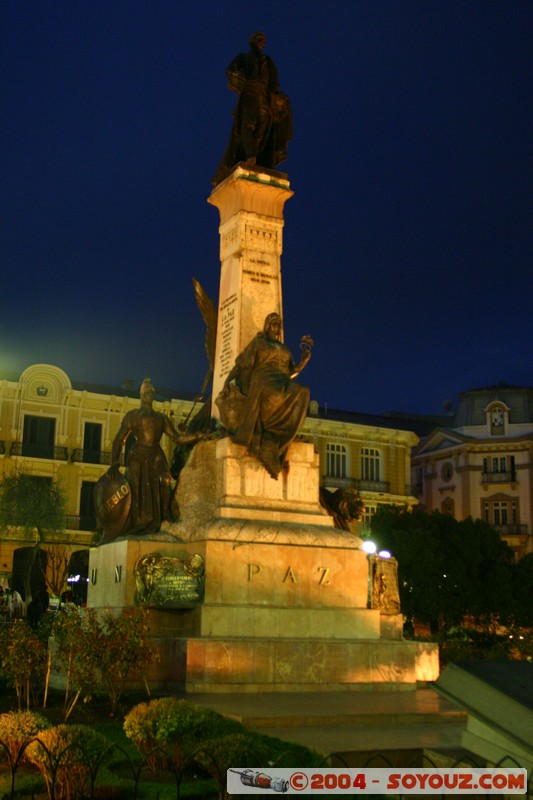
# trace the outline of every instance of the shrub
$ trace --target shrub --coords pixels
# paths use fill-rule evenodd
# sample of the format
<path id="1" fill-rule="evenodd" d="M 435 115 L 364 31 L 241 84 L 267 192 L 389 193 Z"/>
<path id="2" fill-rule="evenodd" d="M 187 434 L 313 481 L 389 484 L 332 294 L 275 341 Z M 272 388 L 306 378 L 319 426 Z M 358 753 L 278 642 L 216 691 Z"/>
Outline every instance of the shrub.
<path id="1" fill-rule="evenodd" d="M 12 626 L 8 626 L 3 630 L 0 643 L 1 649 L 1 664 L 5 675 L 16 691 L 19 711 L 24 703 L 29 710 L 32 693 L 38 684 L 43 682 L 47 665 L 47 644 L 41 640 L 27 623 L 22 620 L 17 620 Z"/>
<path id="2" fill-rule="evenodd" d="M 214 778 L 221 799 L 226 797 L 227 770 L 236 767 L 248 767 L 269 766 L 273 770 L 281 766 L 294 767 L 295 763 L 300 767 L 316 767 L 324 764 L 324 755 L 298 744 L 292 743 L 243 729 L 241 733 L 231 734 L 207 741 L 195 755 L 195 761 L 200 767 Z"/>
<path id="3" fill-rule="evenodd" d="M 57 655 L 67 677 L 65 700 L 65 719 L 67 719 L 81 693 L 90 696 L 97 688 L 105 688 L 109 697 L 113 715 L 117 714 L 121 697 L 128 677 L 135 675 L 145 678 L 146 670 L 155 653 L 146 640 L 147 627 L 143 610 L 123 611 L 117 616 L 108 611 L 99 615 L 92 609 L 87 609 L 81 614 L 60 615 L 54 628 L 54 636 L 57 646 Z"/>
<path id="4" fill-rule="evenodd" d="M 0 750 L 0 758 L 8 757 L 12 765 L 17 763 L 29 743 L 42 731 L 49 727 L 49 723 L 42 715 L 29 711 L 17 711 L 0 714 L 0 742 L 3 746 Z"/>
<path id="5" fill-rule="evenodd" d="M 8 758 L 10 773 L 10 796 L 14 797 L 15 776 L 20 763 L 24 760 L 26 749 L 39 733 L 47 728 L 49 724 L 43 716 L 29 711 L 19 711 L 0 714 L 0 759 Z"/>
<path id="6" fill-rule="evenodd" d="M 265 738 L 251 732 L 244 730 L 240 733 L 235 733 L 219 737 L 206 742 L 200 751 L 196 753 L 195 758 L 196 763 L 214 778 L 221 800 L 226 797 L 227 770 L 232 767 L 255 767 L 259 765 L 269 763 L 270 754 Z"/>
<path id="7" fill-rule="evenodd" d="M 124 731 L 140 752 L 144 754 L 151 769 L 165 768 L 172 766 L 175 770 L 182 771 L 199 745 L 207 740 L 235 731 L 243 731 L 242 726 L 237 721 L 228 720 L 218 713 L 187 701 L 171 697 L 167 697 L 140 704 L 134 707 L 125 718 Z"/>
<path id="8" fill-rule="evenodd" d="M 64 721 L 66 722 L 72 712 L 77 701 L 82 693 L 89 697 L 94 690 L 98 683 L 94 661 L 92 657 L 92 641 L 84 629 L 81 615 L 77 608 L 70 613 L 60 612 L 54 623 L 52 632 L 56 646 L 55 657 L 62 667 L 66 677 L 64 705 Z"/>
<path id="9" fill-rule="evenodd" d="M 28 759 L 39 769 L 45 779 L 50 800 L 57 796 L 65 800 L 76 800 L 90 793 L 99 768 L 110 755 L 112 746 L 103 735 L 84 725 L 67 725 L 63 724 L 41 732 L 38 738 L 29 745 L 26 751 Z"/>
<path id="10" fill-rule="evenodd" d="M 127 679 L 134 675 L 143 678 L 146 685 L 146 670 L 156 654 L 145 638 L 148 631 L 145 613 L 141 608 L 135 610 L 123 610 L 120 614 L 116 615 L 108 611 L 104 612 L 99 621 L 95 614 L 89 615 L 87 622 L 93 635 L 94 647 L 93 656 L 99 669 L 100 678 L 107 691 L 110 700 L 113 716 L 117 713 Z"/>
<path id="11" fill-rule="evenodd" d="M 441 668 L 450 662 L 477 660 L 505 660 L 513 657 L 512 650 L 513 639 L 506 635 L 497 634 L 482 630 L 458 628 L 441 637 L 439 650 L 440 654 Z"/>

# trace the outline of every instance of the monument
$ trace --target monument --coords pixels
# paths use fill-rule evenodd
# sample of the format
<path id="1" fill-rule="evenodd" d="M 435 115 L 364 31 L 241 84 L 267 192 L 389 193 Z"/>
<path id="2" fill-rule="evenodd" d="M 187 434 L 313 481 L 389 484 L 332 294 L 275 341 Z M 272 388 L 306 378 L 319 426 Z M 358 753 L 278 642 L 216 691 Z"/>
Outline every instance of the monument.
<path id="1" fill-rule="evenodd" d="M 152 682 L 193 692 L 308 691 L 354 690 L 368 688 L 414 689 L 418 681 L 433 680 L 438 676 L 438 653 L 436 645 L 404 641 L 397 597 L 397 580 L 394 563 L 389 568 L 362 552 L 360 539 L 347 530 L 346 520 L 359 514 L 358 499 L 347 493 L 337 502 L 320 494 L 318 455 L 311 444 L 297 437 L 307 410 L 309 390 L 296 381 L 311 355 L 312 339 L 302 336 L 300 361 L 296 363 L 283 341 L 281 274 L 283 207 L 292 194 L 287 176 L 274 170 L 281 150 L 266 143 L 274 128 L 277 79 L 272 60 L 262 54 L 264 35 L 253 34 L 250 54 L 236 57 L 230 66 L 231 80 L 239 87 L 240 97 L 231 142 L 240 146 L 227 150 L 209 201 L 220 210 L 220 287 L 214 350 L 212 415 L 218 419 L 219 431 L 197 442 L 179 476 L 171 507 L 179 509 L 179 520 L 161 519 L 159 530 L 140 534 L 133 529 L 91 550 L 88 605 L 97 608 L 146 607 L 161 660 Z M 136 435 L 133 423 L 120 429 Z"/>
<path id="2" fill-rule="evenodd" d="M 265 34 L 259 31 L 252 34 L 249 40 L 250 49 L 248 53 L 239 54 L 232 61 L 226 71 L 229 88 L 240 96 L 234 112 L 234 120 L 228 145 L 212 183 L 216 185 L 228 176 L 236 164 L 243 160 L 247 166 L 257 166 L 275 168 L 286 159 L 287 143 L 292 137 L 292 116 L 289 98 L 280 91 L 277 69 L 272 59 L 262 53 L 267 42 Z"/>

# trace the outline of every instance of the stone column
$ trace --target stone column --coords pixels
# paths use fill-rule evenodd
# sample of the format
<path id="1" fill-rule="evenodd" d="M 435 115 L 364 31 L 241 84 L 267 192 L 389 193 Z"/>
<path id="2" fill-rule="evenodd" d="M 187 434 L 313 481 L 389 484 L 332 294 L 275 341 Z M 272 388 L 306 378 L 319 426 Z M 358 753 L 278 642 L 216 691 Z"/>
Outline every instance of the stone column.
<path id="1" fill-rule="evenodd" d="M 213 189 L 208 201 L 220 210 L 220 249 L 221 269 L 216 350 L 213 383 L 212 416 L 220 416 L 215 401 L 237 356 L 262 328 L 266 316 L 272 312 L 282 313 L 281 262 L 284 203 L 293 195 L 287 179 L 281 174 L 238 165 L 227 178 Z"/>

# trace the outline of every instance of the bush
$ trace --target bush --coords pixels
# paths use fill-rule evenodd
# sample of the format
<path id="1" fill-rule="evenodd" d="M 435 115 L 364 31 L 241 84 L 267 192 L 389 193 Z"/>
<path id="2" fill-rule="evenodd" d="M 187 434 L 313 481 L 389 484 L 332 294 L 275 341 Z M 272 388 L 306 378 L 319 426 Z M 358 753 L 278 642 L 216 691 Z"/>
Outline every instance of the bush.
<path id="1" fill-rule="evenodd" d="M 224 798 L 226 794 L 227 770 L 233 767 L 256 767 L 261 764 L 268 765 L 271 754 L 266 742 L 266 738 L 248 731 L 243 730 L 243 732 L 226 735 L 206 742 L 200 751 L 196 753 L 195 758 L 196 763 L 214 778 L 220 798 Z"/>
<path id="2" fill-rule="evenodd" d="M 10 771 L 10 783 L 9 796 L 14 797 L 15 777 L 19 766 L 25 759 L 27 748 L 39 733 L 47 728 L 49 724 L 43 716 L 29 711 L 19 711 L 0 714 L 0 760 L 8 758 Z"/>
<path id="3" fill-rule="evenodd" d="M 0 714 L 0 741 L 3 745 L 0 749 L 0 758 L 8 757 L 12 766 L 21 758 L 28 744 L 42 731 L 49 727 L 48 721 L 40 714 L 28 711 L 17 711 Z"/>
<path id="4" fill-rule="evenodd" d="M 23 704 L 29 709 L 32 695 L 39 684 L 43 682 L 47 665 L 47 644 L 41 640 L 27 623 L 22 620 L 17 620 L 13 625 L 3 627 L 0 638 L 1 662 L 4 673 L 8 680 L 15 687 L 19 710 Z"/>
<path id="5" fill-rule="evenodd" d="M 148 630 L 145 612 L 141 609 L 124 610 L 118 615 L 108 612 L 102 613 L 99 629 L 96 633 L 97 649 L 94 654 L 100 667 L 101 680 L 106 688 L 110 701 L 113 715 L 117 713 L 127 679 L 134 675 L 142 678 L 146 681 L 146 669 L 155 657 L 155 652 L 146 639 Z"/>
<path id="6" fill-rule="evenodd" d="M 525 651 L 527 647 L 527 639 L 520 639 L 518 634 L 514 637 L 508 634 L 498 634 L 482 630 L 462 628 L 456 629 L 441 637 L 439 649 L 440 653 L 441 668 L 450 662 L 478 660 L 501 660 L 518 659 L 528 657 L 520 652 L 521 649 Z"/>
<path id="7" fill-rule="evenodd" d="M 26 751 L 28 759 L 36 766 L 43 775 L 46 782 L 49 798 L 60 797 L 64 800 L 76 800 L 90 793 L 99 768 L 106 759 L 110 757 L 112 746 L 106 738 L 89 727 L 82 725 L 67 725 L 63 724 L 41 732 L 38 738 L 29 745 Z"/>
<path id="8" fill-rule="evenodd" d="M 154 657 L 154 652 L 146 640 L 147 627 L 143 610 L 123 611 L 116 616 L 107 610 L 98 616 L 93 609 L 87 609 L 81 614 L 60 615 L 54 627 L 54 635 L 57 645 L 57 655 L 67 677 L 65 700 L 65 720 L 69 716 L 80 694 L 90 695 L 99 688 L 105 688 L 109 697 L 113 715 L 117 714 L 127 679 L 134 675 L 144 678 L 147 667 Z"/>
<path id="9" fill-rule="evenodd" d="M 154 770 L 171 766 L 181 772 L 192 757 L 195 749 L 205 741 L 231 732 L 244 730 L 237 721 L 228 720 L 216 712 L 196 705 L 188 701 L 171 697 L 167 697 L 140 704 L 133 708 L 125 718 L 124 731 L 140 752 L 146 756 L 149 767 Z"/>

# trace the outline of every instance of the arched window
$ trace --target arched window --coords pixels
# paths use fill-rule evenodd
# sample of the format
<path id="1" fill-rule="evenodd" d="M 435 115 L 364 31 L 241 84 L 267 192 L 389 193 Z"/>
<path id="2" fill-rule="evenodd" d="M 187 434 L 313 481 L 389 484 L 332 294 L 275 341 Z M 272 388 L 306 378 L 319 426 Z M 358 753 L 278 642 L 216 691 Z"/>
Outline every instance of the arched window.
<path id="1" fill-rule="evenodd" d="M 485 411 L 488 428 L 491 436 L 501 436 L 505 435 L 506 426 L 509 420 L 508 418 L 509 410 L 508 406 L 501 401 L 494 401 L 485 408 Z"/>
<path id="2" fill-rule="evenodd" d="M 447 514 L 451 516 L 454 516 L 455 509 L 455 505 L 454 501 L 451 497 L 447 497 L 442 503 L 441 510 L 443 514 Z"/>

